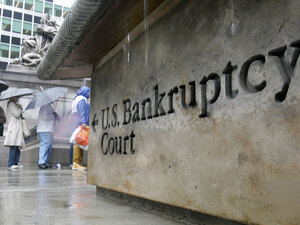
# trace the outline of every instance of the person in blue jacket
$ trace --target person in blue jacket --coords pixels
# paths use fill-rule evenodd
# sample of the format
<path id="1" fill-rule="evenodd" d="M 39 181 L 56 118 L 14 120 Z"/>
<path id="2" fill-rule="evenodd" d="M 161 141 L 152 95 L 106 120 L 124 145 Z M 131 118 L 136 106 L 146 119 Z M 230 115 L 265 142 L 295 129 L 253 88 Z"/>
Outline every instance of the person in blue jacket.
<path id="1" fill-rule="evenodd" d="M 78 90 L 77 95 L 72 104 L 72 115 L 78 119 L 74 119 L 75 123 L 74 125 L 75 129 L 80 125 L 84 127 L 89 125 L 89 117 L 90 107 L 89 105 L 88 100 L 90 93 L 90 88 L 85 86 L 83 86 Z M 83 154 L 83 149 L 82 149 L 78 146 L 74 144 L 73 147 L 73 162 L 72 169 L 75 170 L 85 171 L 87 168 L 82 166 Z"/>

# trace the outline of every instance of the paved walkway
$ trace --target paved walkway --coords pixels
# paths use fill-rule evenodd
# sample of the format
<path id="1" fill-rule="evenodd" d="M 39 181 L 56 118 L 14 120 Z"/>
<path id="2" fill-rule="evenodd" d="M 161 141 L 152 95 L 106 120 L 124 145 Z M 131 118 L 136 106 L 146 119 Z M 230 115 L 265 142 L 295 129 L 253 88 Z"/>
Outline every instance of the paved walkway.
<path id="1" fill-rule="evenodd" d="M 180 224 L 166 218 L 160 217 L 113 201 L 96 195 L 96 187 L 86 184 L 86 174 L 66 169 L 59 170 L 55 169 L 42 170 L 34 169 L 10 170 L 6 168 L 0 168 L 0 224 L 11 225 L 25 224 L 70 225 L 91 225 L 95 224 L 104 225 L 173 225 Z"/>

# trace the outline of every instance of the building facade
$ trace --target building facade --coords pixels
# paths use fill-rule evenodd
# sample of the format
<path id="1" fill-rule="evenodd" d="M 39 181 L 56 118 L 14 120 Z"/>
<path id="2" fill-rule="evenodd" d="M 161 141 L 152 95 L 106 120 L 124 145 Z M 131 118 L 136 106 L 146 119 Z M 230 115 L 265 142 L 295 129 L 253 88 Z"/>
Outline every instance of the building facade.
<path id="1" fill-rule="evenodd" d="M 40 20 L 43 14 L 48 13 L 54 21 L 55 20 L 60 25 L 66 16 L 70 9 L 70 8 L 66 6 L 66 1 L 40 0 L 0 0 L 0 14 L 1 12 L 0 21 L 1 25 L 0 36 L 0 69 L 5 70 L 7 65 L 15 58 L 19 57 L 21 53 L 21 48 L 22 40 L 26 39 L 35 34 L 36 30 L 38 24 L 40 24 Z"/>

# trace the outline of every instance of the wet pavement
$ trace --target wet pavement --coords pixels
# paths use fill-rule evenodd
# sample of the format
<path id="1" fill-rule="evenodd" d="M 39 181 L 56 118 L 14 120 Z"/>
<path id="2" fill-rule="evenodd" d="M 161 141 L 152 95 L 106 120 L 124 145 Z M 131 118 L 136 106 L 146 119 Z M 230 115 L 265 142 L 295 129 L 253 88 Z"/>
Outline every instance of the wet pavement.
<path id="1" fill-rule="evenodd" d="M 79 225 L 83 224 L 91 225 L 95 224 L 112 225 L 173 225 L 181 224 L 166 218 L 154 215 L 126 205 L 121 204 L 97 195 L 95 186 L 86 184 L 86 173 L 76 172 L 69 169 L 58 169 L 39 170 L 35 168 L 16 170 L 10 170 L 6 168 L 0 168 L 0 224 L 6 225 L 31 224 L 55 225 L 60 224 L 64 225 L 69 224 Z"/>

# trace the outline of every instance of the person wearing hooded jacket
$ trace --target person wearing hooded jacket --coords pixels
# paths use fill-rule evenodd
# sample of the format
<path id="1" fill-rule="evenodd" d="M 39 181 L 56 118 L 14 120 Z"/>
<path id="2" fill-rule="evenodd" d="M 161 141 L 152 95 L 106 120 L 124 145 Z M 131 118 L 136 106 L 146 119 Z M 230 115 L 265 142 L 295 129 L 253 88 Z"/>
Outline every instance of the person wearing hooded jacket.
<path id="1" fill-rule="evenodd" d="M 88 101 L 88 100 L 90 93 L 90 88 L 85 86 L 83 86 L 78 90 L 77 95 L 72 104 L 72 113 L 74 116 L 74 118 L 78 118 L 75 122 L 75 129 L 80 125 L 84 126 L 88 126 L 89 124 L 89 117 L 90 107 Z M 80 164 L 82 164 L 83 156 L 83 149 L 76 145 L 73 145 L 73 162 L 72 169 L 74 170 L 78 170 L 83 171 L 87 169 Z"/>

